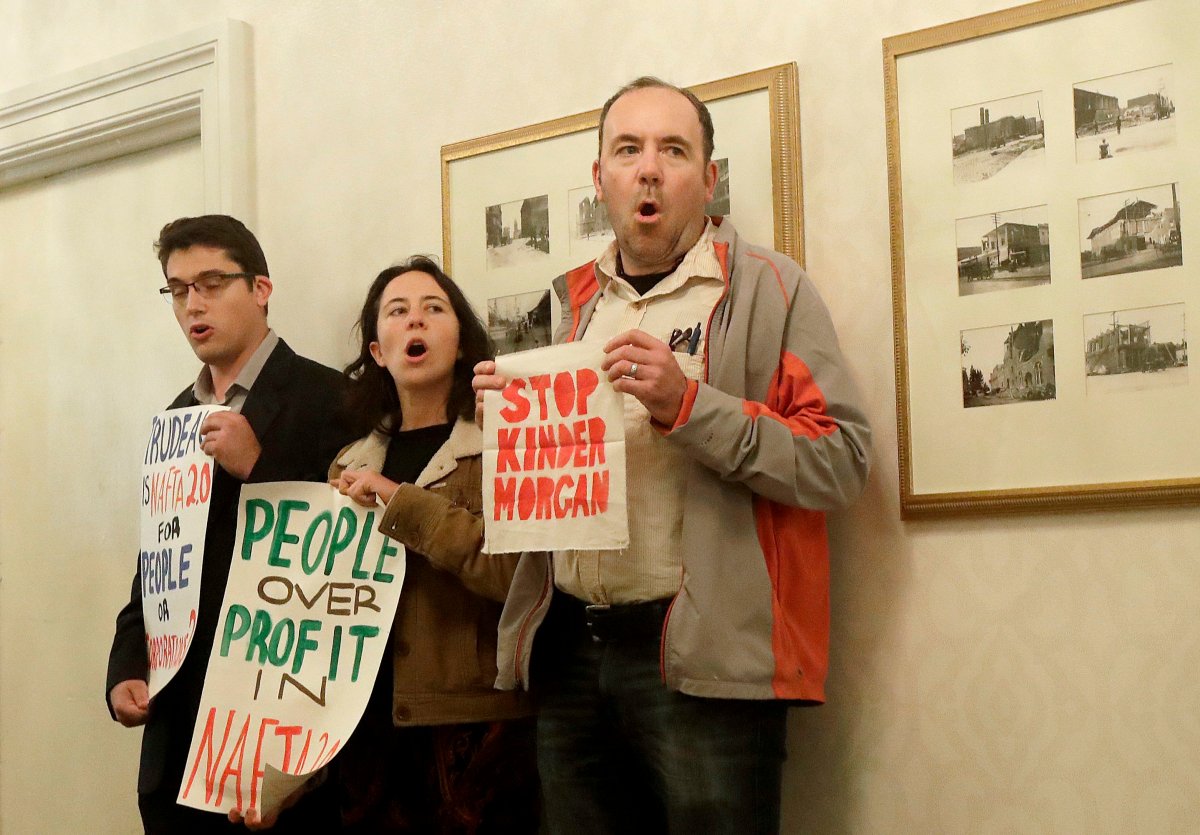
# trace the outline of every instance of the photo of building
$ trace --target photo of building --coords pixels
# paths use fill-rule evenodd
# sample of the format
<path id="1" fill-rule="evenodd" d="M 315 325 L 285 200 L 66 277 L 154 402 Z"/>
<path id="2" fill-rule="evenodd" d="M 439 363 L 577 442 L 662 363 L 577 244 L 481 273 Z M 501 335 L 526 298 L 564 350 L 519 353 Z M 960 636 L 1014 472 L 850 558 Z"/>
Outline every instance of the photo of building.
<path id="1" fill-rule="evenodd" d="M 1077 162 L 1114 159 L 1129 153 L 1156 150 L 1171 146 L 1176 142 L 1176 129 L 1173 75 L 1174 65 L 1167 64 L 1077 83 L 1073 87 L 1076 157 Z"/>
<path id="2" fill-rule="evenodd" d="M 1079 219 L 1082 278 L 1089 278 L 1179 266 L 1183 264 L 1180 228 L 1180 200 L 1178 183 L 1164 185 L 1079 200 Z"/>
<path id="3" fill-rule="evenodd" d="M 1051 281 L 1050 242 L 1047 206 L 1043 205 L 959 219 L 955 223 L 958 285 L 959 295 L 964 296 L 1000 290 L 1044 285 Z"/>
<path id="4" fill-rule="evenodd" d="M 1054 329 L 1053 320 L 1039 320 L 986 328 L 966 330 L 960 333 L 960 353 L 962 365 L 963 407 L 993 406 L 1027 401 L 1052 400 L 1056 395 Z"/>
<path id="5" fill-rule="evenodd" d="M 1044 163 L 1045 142 L 1040 91 L 956 108 L 951 111 L 953 178 L 956 184 L 974 183 L 989 179 L 1004 171 L 1008 177 L 1029 175 L 1031 166 Z M 1021 165 L 1013 166 L 1019 160 Z"/>
<path id="6" fill-rule="evenodd" d="M 1088 394 L 1136 390 L 1186 384 L 1188 360 L 1184 307 L 1181 302 L 1144 308 L 1111 311 L 1085 315 L 1084 320 L 1085 346 L 1085 363 Z"/>

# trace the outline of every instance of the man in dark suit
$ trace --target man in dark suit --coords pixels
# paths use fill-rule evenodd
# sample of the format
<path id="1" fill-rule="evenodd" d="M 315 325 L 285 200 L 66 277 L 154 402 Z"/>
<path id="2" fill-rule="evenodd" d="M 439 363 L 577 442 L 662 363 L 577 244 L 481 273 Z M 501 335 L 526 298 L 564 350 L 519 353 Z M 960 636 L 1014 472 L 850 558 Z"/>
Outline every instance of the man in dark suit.
<path id="1" fill-rule="evenodd" d="M 162 292 L 196 356 L 205 364 L 197 380 L 172 402 L 169 408 L 202 404 L 227 405 L 231 410 L 210 413 L 201 427 L 202 449 L 216 460 L 205 544 L 198 616 L 192 645 L 180 670 L 152 701 L 148 699 L 148 663 L 139 575 L 135 572 L 130 600 L 118 615 L 108 669 L 106 692 L 111 716 L 127 727 L 145 725 L 138 784 L 139 806 L 147 833 L 222 832 L 235 826 L 218 815 L 176 804 L 224 593 L 234 543 L 240 487 L 242 483 L 290 480 L 324 481 L 330 461 L 351 438 L 341 419 L 342 377 L 338 372 L 295 354 L 267 325 L 267 307 L 272 285 L 263 251 L 252 233 L 239 220 L 221 214 L 175 220 L 164 227 L 155 246 L 167 282 Z M 282 814 L 274 831 L 312 831 L 312 826 L 336 826 L 338 818 L 331 792 L 322 787 L 304 796 L 297 805 Z"/>

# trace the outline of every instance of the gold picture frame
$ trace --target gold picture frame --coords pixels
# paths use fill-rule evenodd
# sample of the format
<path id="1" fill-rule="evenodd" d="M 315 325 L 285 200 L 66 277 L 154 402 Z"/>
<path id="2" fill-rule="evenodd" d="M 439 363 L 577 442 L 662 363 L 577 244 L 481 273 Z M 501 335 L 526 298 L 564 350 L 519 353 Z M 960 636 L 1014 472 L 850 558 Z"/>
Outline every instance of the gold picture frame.
<path id="1" fill-rule="evenodd" d="M 599 113 L 599 109 L 442 146 L 441 152 L 443 263 L 479 311 L 486 310 L 489 299 L 546 289 L 555 275 L 597 257 L 606 238 L 599 232 L 594 239 L 577 206 L 585 200 L 591 185 L 590 166 L 596 155 L 596 135 Z M 803 265 L 804 250 L 797 71 L 794 62 L 689 87 L 710 109 L 716 129 L 714 159 L 726 161 L 730 216 L 743 237 L 772 244 Z M 541 212 L 548 217 L 548 230 L 514 253 L 509 229 L 520 212 Z"/>
<path id="2" fill-rule="evenodd" d="M 901 514 L 903 518 L 979 513 L 1052 512 L 1187 503 L 1200 500 L 1200 457 L 1185 444 L 1187 426 L 1200 407 L 1200 381 L 1188 380 L 1185 317 L 1200 312 L 1200 294 L 1186 247 L 1189 217 L 1179 207 L 1200 185 L 1189 172 L 1200 132 L 1174 110 L 1190 113 L 1200 64 L 1190 38 L 1200 14 L 1182 0 L 1047 0 L 883 39 Z M 1140 353 L 1121 350 L 1136 336 Z"/>

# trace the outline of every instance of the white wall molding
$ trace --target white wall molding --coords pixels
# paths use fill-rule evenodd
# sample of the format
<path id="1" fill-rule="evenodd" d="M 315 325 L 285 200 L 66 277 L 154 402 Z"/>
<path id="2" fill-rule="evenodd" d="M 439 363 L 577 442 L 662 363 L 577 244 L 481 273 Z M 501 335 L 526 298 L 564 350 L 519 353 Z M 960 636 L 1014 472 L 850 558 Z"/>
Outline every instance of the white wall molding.
<path id="1" fill-rule="evenodd" d="M 0 188 L 50 176 L 76 168 L 195 136 L 201 137 L 206 211 L 235 214 L 252 224 L 252 190 L 251 31 L 242 21 L 226 20 L 0 95 Z"/>

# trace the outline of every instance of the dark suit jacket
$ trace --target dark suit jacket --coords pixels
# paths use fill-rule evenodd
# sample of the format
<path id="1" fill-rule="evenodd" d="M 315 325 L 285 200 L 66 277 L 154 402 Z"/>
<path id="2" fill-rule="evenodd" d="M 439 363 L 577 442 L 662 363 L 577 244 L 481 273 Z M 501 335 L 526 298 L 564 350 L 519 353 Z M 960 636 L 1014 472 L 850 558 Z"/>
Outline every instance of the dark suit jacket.
<path id="1" fill-rule="evenodd" d="M 324 482 L 332 459 L 353 437 L 341 417 L 343 413 L 343 378 L 338 372 L 295 354 L 282 340 L 271 354 L 246 399 L 241 412 L 251 425 L 263 450 L 247 482 L 299 480 Z M 144 731 L 138 785 L 139 794 L 165 790 L 175 795 L 179 788 L 222 603 L 235 539 L 240 482 L 217 466 L 214 477 L 206 537 L 197 623 L 192 645 L 179 672 L 153 700 Z M 129 603 L 119 612 L 108 667 L 105 699 L 117 683 L 131 679 L 147 679 L 148 670 L 139 575 L 135 567 Z M 190 386 L 170 404 L 169 409 L 197 404 Z"/>

